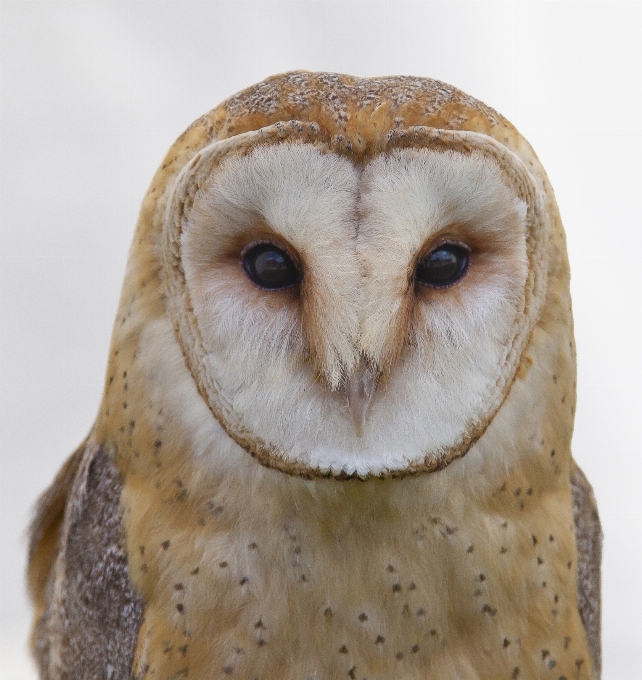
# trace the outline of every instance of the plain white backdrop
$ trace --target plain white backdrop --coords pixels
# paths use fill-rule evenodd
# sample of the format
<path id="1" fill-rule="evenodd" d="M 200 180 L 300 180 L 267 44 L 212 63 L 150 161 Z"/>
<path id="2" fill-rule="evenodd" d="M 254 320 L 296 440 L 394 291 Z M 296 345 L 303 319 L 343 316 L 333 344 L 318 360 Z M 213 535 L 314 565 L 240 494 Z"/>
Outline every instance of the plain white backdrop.
<path id="1" fill-rule="evenodd" d="M 305 2 L 191 2 L 187 1 L 33 2 L 1 2 L 0 237 L 0 415 L 1 421 L 0 676 L 5 680 L 35 679 L 26 651 L 30 612 L 24 585 L 26 528 L 34 501 L 89 429 L 99 405 L 112 323 L 139 204 L 160 160 L 174 139 L 196 118 L 233 93 L 269 75 L 291 69 L 328 70 L 363 76 L 408 74 L 443 79 L 482 100 L 509 118 L 534 146 L 554 186 L 568 236 L 579 367 L 577 416 L 573 447 L 575 457 L 594 485 L 604 527 L 603 602 L 604 680 L 638 680 L 642 675 L 642 474 L 641 326 L 642 16 L 640 2 L 430 2 Z"/>

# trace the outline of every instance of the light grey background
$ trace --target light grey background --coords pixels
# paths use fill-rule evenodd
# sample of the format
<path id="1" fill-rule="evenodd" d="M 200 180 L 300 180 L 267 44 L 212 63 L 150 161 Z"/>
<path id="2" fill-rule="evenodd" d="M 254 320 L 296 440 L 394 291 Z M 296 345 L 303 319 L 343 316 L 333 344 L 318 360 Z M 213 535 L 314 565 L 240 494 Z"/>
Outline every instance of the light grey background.
<path id="1" fill-rule="evenodd" d="M 33 502 L 88 430 L 99 405 L 111 327 L 139 203 L 164 152 L 188 124 L 229 95 L 273 73 L 298 68 L 339 71 L 362 76 L 405 74 L 436 77 L 459 87 L 504 113 L 533 144 L 554 185 L 568 236 L 579 363 L 578 402 L 573 452 L 595 487 L 606 537 L 603 578 L 604 680 L 638 680 L 642 676 L 641 649 L 642 582 L 641 365 L 641 7 L 639 2 L 182 2 L 1 2 L 1 276 L 0 387 L 1 443 L 0 674 L 5 680 L 35 678 L 25 650 L 30 615 L 23 582 L 26 525 Z"/>

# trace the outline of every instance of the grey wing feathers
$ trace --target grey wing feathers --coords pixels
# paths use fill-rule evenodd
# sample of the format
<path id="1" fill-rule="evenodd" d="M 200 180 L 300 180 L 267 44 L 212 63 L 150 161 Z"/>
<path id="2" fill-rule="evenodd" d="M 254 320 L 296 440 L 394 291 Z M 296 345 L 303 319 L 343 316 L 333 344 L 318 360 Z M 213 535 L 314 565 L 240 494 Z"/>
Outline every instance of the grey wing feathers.
<path id="1" fill-rule="evenodd" d="M 581 469 L 575 463 L 570 478 L 574 504 L 573 508 L 576 539 L 578 552 L 578 602 L 580 614 L 586 631 L 597 679 L 601 673 L 601 575 L 602 543 L 603 538 L 600 521 L 592 488 Z"/>
<path id="2" fill-rule="evenodd" d="M 29 532 L 28 583 L 30 594 L 36 606 L 37 612 L 43 608 L 46 595 L 47 585 L 58 554 L 61 530 L 68 498 L 77 472 L 85 450 L 85 442 L 67 460 L 51 485 L 38 500 Z"/>
<path id="3" fill-rule="evenodd" d="M 126 680 L 132 677 L 132 663 L 144 605 L 130 583 L 119 505 L 122 484 L 119 473 L 106 452 L 96 446 L 84 445 L 67 462 L 51 487 L 39 501 L 31 531 L 29 574 L 31 593 L 36 605 L 36 615 L 32 638 L 32 645 L 42 680 L 61 680 L 69 678 L 88 680 Z"/>

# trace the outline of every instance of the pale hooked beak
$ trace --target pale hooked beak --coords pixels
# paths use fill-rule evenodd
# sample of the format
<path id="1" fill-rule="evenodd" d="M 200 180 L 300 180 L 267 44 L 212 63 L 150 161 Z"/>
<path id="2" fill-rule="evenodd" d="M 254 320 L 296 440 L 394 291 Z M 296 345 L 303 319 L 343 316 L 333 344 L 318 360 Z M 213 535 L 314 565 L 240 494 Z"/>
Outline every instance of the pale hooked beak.
<path id="1" fill-rule="evenodd" d="M 346 392 L 347 392 L 348 409 L 351 415 L 355 432 L 358 437 L 363 437 L 365 422 L 370 408 L 371 402 L 377 388 L 377 377 L 367 365 L 362 360 L 348 379 Z"/>

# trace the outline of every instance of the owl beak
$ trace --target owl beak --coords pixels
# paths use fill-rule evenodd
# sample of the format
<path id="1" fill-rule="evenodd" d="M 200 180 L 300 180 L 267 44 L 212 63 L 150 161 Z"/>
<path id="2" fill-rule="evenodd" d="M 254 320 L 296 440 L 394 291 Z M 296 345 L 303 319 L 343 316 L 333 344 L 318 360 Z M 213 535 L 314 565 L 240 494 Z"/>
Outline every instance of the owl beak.
<path id="1" fill-rule="evenodd" d="M 364 433 L 365 422 L 370 409 L 371 402 L 377 388 L 377 377 L 370 368 L 367 367 L 362 361 L 348 379 L 347 384 L 347 393 L 348 409 L 351 415 L 355 432 L 358 437 L 362 437 Z"/>

